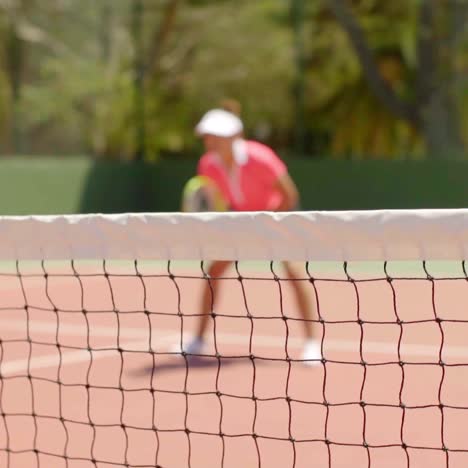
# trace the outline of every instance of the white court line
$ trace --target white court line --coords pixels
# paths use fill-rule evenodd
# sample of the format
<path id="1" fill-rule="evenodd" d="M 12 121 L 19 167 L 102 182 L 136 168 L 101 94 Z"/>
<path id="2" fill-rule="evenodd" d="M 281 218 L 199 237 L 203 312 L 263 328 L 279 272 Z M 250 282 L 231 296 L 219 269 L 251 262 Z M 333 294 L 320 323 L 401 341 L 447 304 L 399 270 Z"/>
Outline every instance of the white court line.
<path id="1" fill-rule="evenodd" d="M 439 356 L 440 345 L 432 345 L 403 343 L 400 349 L 402 353 L 414 356 Z M 397 342 L 368 341 L 364 339 L 363 346 L 364 352 L 372 353 L 389 354 L 397 353 L 398 347 Z M 325 350 L 336 351 L 354 351 L 359 352 L 359 341 L 353 340 L 334 340 L 326 339 L 324 343 Z M 148 340 L 149 331 L 141 328 L 121 326 L 119 337 L 123 340 L 132 339 Z M 264 335 L 254 334 L 254 346 L 267 347 L 275 347 L 279 345 L 284 345 L 284 336 Z M 249 335 L 243 334 L 217 333 L 217 339 L 219 343 L 237 345 L 249 344 Z M 117 326 L 90 326 L 90 335 L 94 338 L 117 338 Z M 28 326 L 31 333 L 56 333 L 56 324 L 43 322 L 31 321 Z M 468 346 L 458 346 L 446 345 L 443 349 L 445 357 L 464 358 L 468 357 Z M 79 336 L 87 332 L 86 326 L 60 324 L 60 335 Z M 25 321 L 0 321 L 0 335 L 3 330 L 14 331 L 26 331 Z M 177 340 L 179 336 L 177 329 L 160 329 L 157 334 L 153 328 L 152 333 L 153 339 L 166 341 L 168 332 Z M 303 338 L 289 337 L 288 343 L 291 348 L 300 348 L 304 342 Z M 213 342 L 212 334 L 208 334 L 208 342 Z M 184 340 L 188 340 L 190 336 L 188 333 Z"/>
<path id="2" fill-rule="evenodd" d="M 431 357 L 438 358 L 440 349 L 439 345 L 409 344 L 404 343 L 399 347 L 402 355 L 416 357 Z M 380 342 L 363 340 L 363 353 L 397 355 L 398 349 L 398 342 Z M 360 341 L 344 340 L 337 340 L 325 339 L 324 344 L 324 351 L 342 351 L 355 352 L 359 353 Z M 255 346 L 261 346 L 265 347 L 280 346 L 284 347 L 284 336 L 278 342 L 278 337 L 258 335 L 254 335 L 253 342 Z M 468 346 L 443 346 L 443 357 L 460 358 L 468 358 Z M 232 334 L 223 334 L 221 333 L 217 334 L 218 342 L 228 344 L 243 344 L 248 343 L 249 339 L 245 336 Z M 304 344 L 304 339 L 293 337 L 288 339 L 288 348 L 301 348 Z"/>
<path id="3" fill-rule="evenodd" d="M 58 326 L 52 322 L 47 322 L 29 321 L 29 331 L 35 333 L 50 333 L 55 335 Z M 117 337 L 117 325 L 113 326 L 100 326 L 90 325 L 90 332 L 93 336 L 105 338 L 108 337 Z M 59 324 L 60 335 L 79 336 L 87 334 L 87 328 L 85 324 L 79 325 Z M 0 335 L 3 330 L 10 331 L 22 331 L 26 332 L 27 328 L 27 322 L 23 320 L 21 321 L 0 321 Z M 141 338 L 148 337 L 148 332 L 141 328 L 131 327 L 121 327 L 121 337 L 130 338 Z"/>
<path id="4" fill-rule="evenodd" d="M 137 328 L 122 328 L 120 332 L 120 339 L 139 338 L 139 341 L 132 341 L 121 345 L 123 349 L 130 351 L 147 350 L 148 331 Z M 440 345 L 408 344 L 401 344 L 400 349 L 401 354 L 406 357 L 431 357 L 437 362 L 440 349 Z M 377 354 L 397 356 L 398 346 L 397 342 L 380 342 L 363 340 L 363 353 Z M 161 352 L 169 345 L 177 343 L 180 337 L 175 329 L 160 330 L 159 334 L 152 333 L 152 349 Z M 335 351 L 359 353 L 360 342 L 353 340 L 333 340 L 325 339 L 324 344 L 324 354 Z M 284 346 L 285 341 L 284 337 L 269 335 L 260 335 L 254 334 L 253 343 L 254 348 L 263 347 L 268 348 Z M 218 344 L 248 346 L 250 336 L 245 334 L 218 333 L 216 337 Z M 39 369 L 59 366 L 59 353 L 32 358 L 29 365 L 29 369 Z M 1 375 L 6 376 L 17 373 L 27 371 L 29 359 L 19 359 L 3 363 L 0 368 Z M 62 365 L 73 364 L 90 360 L 90 354 L 86 349 L 61 353 L 61 359 Z M 444 346 L 442 355 L 443 359 L 452 358 L 460 359 L 468 358 L 468 346 Z M 116 327 L 91 327 L 90 334 L 94 337 L 116 337 Z M 56 325 L 40 322 L 30 322 L 29 327 L 31 332 L 56 332 Z M 60 332 L 66 335 L 77 336 L 86 331 L 84 327 L 72 325 L 60 325 Z M 24 322 L 4 321 L 0 323 L 0 330 L 21 331 L 25 329 Z M 115 352 L 102 350 L 97 345 L 93 350 L 93 361 L 104 358 L 115 357 Z M 288 342 L 288 349 L 300 349 L 304 343 L 303 338 L 289 337 Z M 208 343 L 213 344 L 213 338 L 210 333 L 207 338 Z M 184 337 L 184 343 L 191 338 L 187 333 Z"/>
<path id="5" fill-rule="evenodd" d="M 14 360 L 3 363 L 0 367 L 0 374 L 5 377 L 28 371 L 28 369 L 35 370 L 53 367 L 58 368 L 59 365 L 75 364 L 91 360 L 90 352 L 86 350 L 77 350 L 74 351 L 51 354 L 39 357 L 34 357 L 30 360 L 27 358 Z M 104 350 L 94 349 L 91 351 L 93 361 L 114 357 L 118 355 L 117 350 Z M 136 351 L 138 350 L 143 351 L 148 349 L 145 343 L 140 340 L 136 342 L 131 342 L 122 344 L 122 349 L 126 349 Z M 166 346 L 176 342 L 177 336 L 167 336 L 159 339 L 161 345 Z"/>

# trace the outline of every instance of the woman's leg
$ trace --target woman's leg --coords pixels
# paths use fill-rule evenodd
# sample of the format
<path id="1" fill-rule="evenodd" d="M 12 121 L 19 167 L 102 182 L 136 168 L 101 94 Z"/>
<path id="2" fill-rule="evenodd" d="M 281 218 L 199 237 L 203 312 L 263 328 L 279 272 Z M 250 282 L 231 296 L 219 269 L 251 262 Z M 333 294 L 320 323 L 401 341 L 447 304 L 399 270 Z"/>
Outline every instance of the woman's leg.
<path id="1" fill-rule="evenodd" d="M 316 315 L 315 310 L 315 304 L 314 297 L 309 301 L 304 282 L 300 281 L 290 281 L 299 307 L 299 313 L 303 323 L 306 340 L 303 350 L 302 357 L 308 364 L 313 364 L 322 359 L 321 347 L 316 335 L 313 319 Z M 284 266 L 288 279 L 295 280 L 297 276 L 291 263 L 287 262 L 284 262 Z"/>
<path id="2" fill-rule="evenodd" d="M 199 322 L 195 333 L 196 338 L 202 339 L 206 331 L 209 321 L 209 319 L 214 308 L 221 284 L 221 281 L 217 280 L 218 278 L 222 277 L 231 264 L 233 262 L 225 261 L 216 261 L 211 264 L 208 273 L 210 280 L 205 279 L 204 289 L 200 306 L 200 313 Z"/>
<path id="3" fill-rule="evenodd" d="M 184 345 L 182 351 L 188 354 L 199 354 L 204 346 L 204 339 L 211 315 L 214 309 L 221 285 L 219 279 L 226 271 L 232 262 L 226 261 L 215 261 L 210 266 L 207 273 L 210 279 L 204 279 L 203 291 L 199 309 L 198 323 L 193 339 L 186 345 Z"/>
<path id="4" fill-rule="evenodd" d="M 315 313 L 314 302 L 308 301 L 307 292 L 303 282 L 299 281 L 294 281 L 297 277 L 293 267 L 290 262 L 284 262 L 284 266 L 288 279 L 293 280 L 291 283 L 297 303 L 298 303 L 300 316 L 303 320 L 305 335 L 308 340 L 314 337 L 314 329 L 312 320 Z"/>

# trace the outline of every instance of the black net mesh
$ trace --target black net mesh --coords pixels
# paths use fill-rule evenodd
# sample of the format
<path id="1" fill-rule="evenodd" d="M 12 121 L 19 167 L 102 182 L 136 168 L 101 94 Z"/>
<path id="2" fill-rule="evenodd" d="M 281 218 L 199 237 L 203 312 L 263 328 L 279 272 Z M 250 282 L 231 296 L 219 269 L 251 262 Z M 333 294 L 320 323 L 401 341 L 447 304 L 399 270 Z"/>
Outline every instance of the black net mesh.
<path id="1" fill-rule="evenodd" d="M 462 467 L 468 465 L 468 443 L 464 432 L 468 418 L 468 278 L 466 262 L 438 265 L 434 272 L 426 261 L 395 269 L 390 262 L 358 269 L 345 263 L 333 267 L 306 262 L 293 265 L 294 276 L 287 276 L 281 263 L 234 262 L 222 277 L 211 277 L 209 263 L 159 262 L 24 262 L 3 266 L 0 282 L 0 465 L 8 468 L 31 467 L 273 467 Z M 195 353 L 183 351 L 204 314 L 210 315 L 203 348 Z M 308 321 L 322 353 L 318 360 L 303 361 Z M 299 313 L 293 283 L 299 284 L 307 297 L 308 319 Z M 200 297 L 205 287 L 211 300 L 209 310 L 201 310 Z"/>

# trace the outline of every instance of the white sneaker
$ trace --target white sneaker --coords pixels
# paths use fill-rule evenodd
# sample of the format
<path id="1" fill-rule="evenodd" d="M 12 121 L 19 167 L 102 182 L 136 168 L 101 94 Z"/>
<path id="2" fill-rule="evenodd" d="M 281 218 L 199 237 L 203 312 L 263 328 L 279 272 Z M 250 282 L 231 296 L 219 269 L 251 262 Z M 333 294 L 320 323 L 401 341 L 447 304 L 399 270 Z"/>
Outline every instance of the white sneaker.
<path id="1" fill-rule="evenodd" d="M 188 343 L 183 343 L 181 348 L 180 343 L 172 347 L 171 351 L 175 353 L 180 353 L 181 355 L 184 351 L 188 355 L 195 355 L 200 354 L 204 345 L 204 341 L 201 337 L 196 337 L 191 339 Z"/>
<path id="2" fill-rule="evenodd" d="M 308 339 L 305 344 L 303 350 L 301 357 L 303 364 L 311 366 L 317 365 L 321 363 L 322 358 L 321 347 L 321 343 L 314 339 Z"/>

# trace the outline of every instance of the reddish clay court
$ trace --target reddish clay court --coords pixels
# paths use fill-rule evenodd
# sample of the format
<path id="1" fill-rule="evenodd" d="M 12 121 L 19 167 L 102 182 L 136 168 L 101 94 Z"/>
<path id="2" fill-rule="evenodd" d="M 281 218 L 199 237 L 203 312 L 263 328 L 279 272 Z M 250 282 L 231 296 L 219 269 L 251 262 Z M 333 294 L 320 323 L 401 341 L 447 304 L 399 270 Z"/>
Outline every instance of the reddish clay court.
<path id="1" fill-rule="evenodd" d="M 434 280 L 421 269 L 409 279 L 390 279 L 390 273 L 369 272 L 348 278 L 342 264 L 328 271 L 307 271 L 300 264 L 298 277 L 307 284 L 311 304 L 315 304 L 317 333 L 323 345 L 324 361 L 310 367 L 299 361 L 304 336 L 288 281 L 281 279 L 281 268 L 239 263 L 240 276 L 233 268 L 225 278 L 203 357 L 170 354 L 171 346 L 189 337 L 194 327 L 202 283 L 207 281 L 198 265 L 155 263 L 56 263 L 7 265 L 0 281 L 1 378 L 0 383 L 0 466 L 10 468 L 115 468 L 119 467 L 210 468 L 227 467 L 438 468 L 462 468 L 468 466 L 468 445 L 465 428 L 468 415 L 468 369 L 467 322 L 468 284 L 459 263 L 454 271 Z"/>

